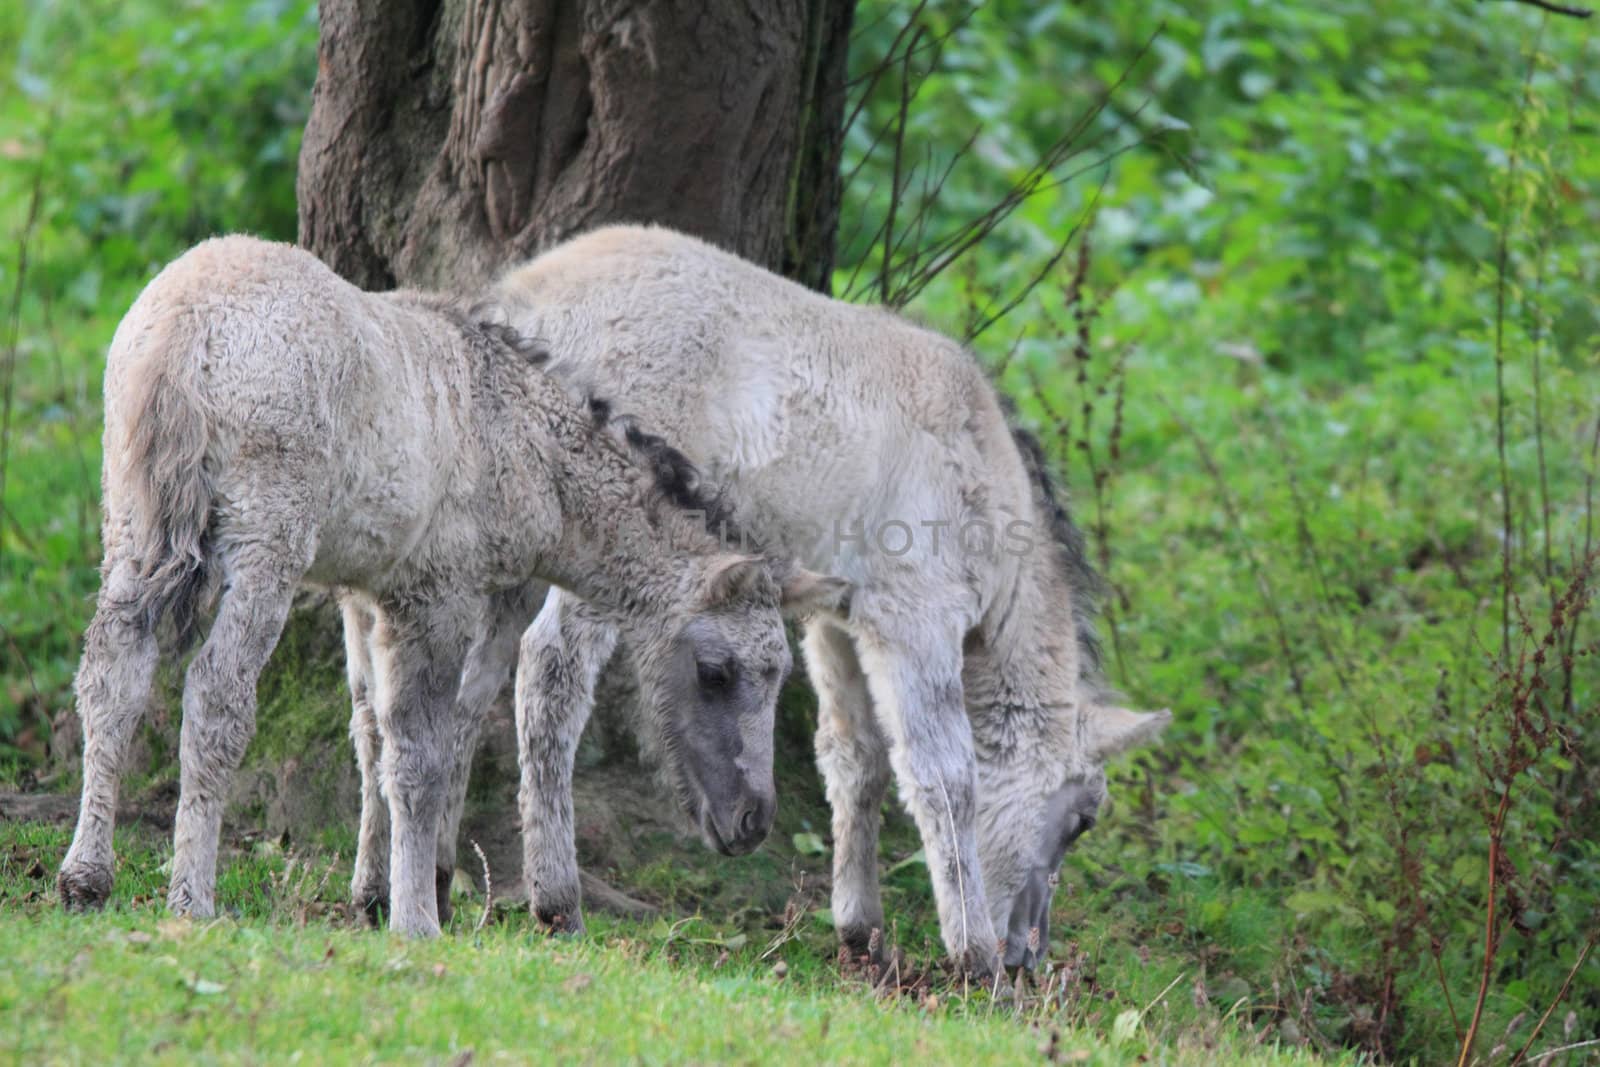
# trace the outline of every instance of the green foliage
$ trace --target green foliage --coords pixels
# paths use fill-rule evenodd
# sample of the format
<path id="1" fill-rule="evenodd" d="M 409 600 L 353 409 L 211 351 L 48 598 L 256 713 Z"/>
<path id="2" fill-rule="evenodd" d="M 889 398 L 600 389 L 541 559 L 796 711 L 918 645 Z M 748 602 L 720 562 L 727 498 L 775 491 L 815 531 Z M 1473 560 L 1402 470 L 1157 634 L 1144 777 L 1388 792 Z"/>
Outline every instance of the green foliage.
<path id="1" fill-rule="evenodd" d="M 1585 116 L 1597 94 L 1592 29 L 1507 6 L 1210 3 L 930 6 L 927 37 L 952 29 L 936 71 L 911 63 L 915 94 L 901 158 L 946 167 L 975 126 L 982 132 L 921 225 L 945 234 L 996 198 L 1083 113 L 1082 159 L 1139 142 L 1109 165 L 1040 193 L 927 290 L 912 309 L 957 334 L 1004 305 L 1044 266 L 1067 229 L 1090 216 L 1091 255 L 1073 250 L 977 347 L 1070 476 L 1076 513 L 1109 564 L 1113 678 L 1145 706 L 1171 705 L 1178 719 L 1158 750 L 1136 757 L 1111 790 L 1120 807 L 1069 859 L 1068 922 L 1116 956 L 1163 943 L 1239 994 L 1245 1011 L 1282 1032 L 1428 1063 L 1454 1057 L 1482 972 L 1490 813 L 1507 783 L 1495 781 L 1495 755 L 1514 743 L 1510 673 L 1534 673 L 1532 654 L 1592 538 L 1600 157 Z M 1561 735 L 1512 785 L 1495 955 L 1479 1052 L 1506 1041 L 1513 1050 L 1554 996 L 1600 922 L 1600 739 L 1592 609 L 1581 618 L 1574 662 L 1545 661 L 1543 698 Z M 905 67 L 886 73 L 850 142 L 858 169 L 844 217 L 884 218 Z M 1589 960 L 1556 1017 L 1575 1011 L 1570 1041 L 1597 1036 L 1600 963 Z M 869 4 L 863 63 L 889 49 L 905 17 Z M 1502 546 L 1509 544 L 1511 659 L 1501 656 Z M 882 267 L 881 237 L 845 246 L 864 266 L 853 288 Z M 1497 352 L 1503 359 L 1506 495 L 1497 444 Z M 916 177 L 900 216 L 915 227 Z"/>
<path id="2" fill-rule="evenodd" d="M 50 716 L 62 710 L 97 583 L 99 382 L 105 349 L 121 314 L 155 271 L 186 248 L 215 233 L 245 231 L 292 241 L 295 232 L 294 167 L 315 67 L 316 13 L 305 0 L 95 2 L 6 5 L 0 15 L 0 229 L 9 239 L 0 267 L 4 377 L 13 384 L 0 505 L 0 776 L 8 776 L 42 756 Z"/>
<path id="3" fill-rule="evenodd" d="M 1240 1060 L 1236 1023 L 1283 1044 L 1359 1048 L 1428 1064 L 1453 1057 L 1482 970 L 1490 808 L 1510 787 L 1501 922 L 1479 1048 L 1520 1047 L 1595 928 L 1600 886 L 1598 670 L 1582 657 L 1549 660 L 1545 698 L 1564 734 L 1512 782 L 1493 781 L 1494 754 L 1514 746 L 1509 683 L 1591 538 L 1600 201 L 1594 29 L 1504 3 L 1329 4 L 929 2 L 900 43 L 920 50 L 872 79 L 907 18 L 907 5 L 863 0 L 853 55 L 866 106 L 848 136 L 839 292 L 875 297 L 892 200 L 890 283 L 908 279 L 907 255 L 979 217 L 1045 157 L 1053 164 L 1032 195 L 925 288 L 910 310 L 959 335 L 989 320 L 1038 276 L 1041 286 L 976 338 L 978 352 L 1051 447 L 1114 588 L 1106 610 L 1113 679 L 1138 703 L 1176 711 L 1165 742 L 1119 766 L 1107 815 L 1069 858 L 1053 930 L 1057 980 L 1075 982 L 1072 1008 L 1028 1022 L 1071 1024 L 1062 1051 Z M 225 1050 L 260 1016 L 265 1051 L 357 1039 L 376 1057 L 454 1055 L 450 1035 L 492 1003 L 506 1049 L 565 1026 L 537 1005 L 578 1001 L 576 1023 L 606 1028 L 623 998 L 697 1005 L 687 1024 L 703 1059 L 762 1055 L 831 1018 L 842 1055 L 873 1060 L 891 1038 L 1021 1057 L 1038 1049 L 1027 1029 L 994 1025 L 987 1002 L 877 1011 L 863 995 L 843 998 L 818 881 L 831 848 L 813 777 L 785 767 L 780 831 L 760 854 L 737 865 L 643 841 L 639 866 L 607 876 L 693 919 L 635 928 L 597 922 L 598 939 L 572 947 L 525 941 L 525 920 L 414 949 L 303 918 L 305 896 L 331 910 L 344 880 L 290 886 L 271 848 L 241 850 L 224 865 L 221 898 L 244 916 L 167 952 L 135 949 L 126 932 L 153 933 L 165 845 L 123 838 L 117 911 L 75 923 L 41 911 L 62 832 L 22 826 L 0 836 L 0 894 L 21 968 L 0 976 L 0 1011 L 46 1025 L 49 1004 L 136 1003 L 134 1023 L 82 1020 L 80 1054 L 136 1055 L 167 1039 Z M 0 327 L 10 399 L 0 537 L 0 780 L 41 767 L 50 720 L 70 708 L 69 682 L 95 587 L 99 374 L 115 322 L 158 266 L 212 232 L 294 235 L 294 161 L 314 70 L 315 14 L 307 2 L 89 2 L 0 7 L 0 225 L 20 251 L 0 259 L 0 299 L 21 296 Z M 338 649 L 297 627 L 263 683 L 261 760 L 341 742 Z M 885 837 L 885 894 L 898 942 L 926 955 L 938 946 L 931 898 L 911 827 L 892 818 Z M 1600 957 L 1589 959 L 1535 1050 L 1594 1036 L 1600 1013 Z M 462 979 L 429 1013 L 355 1037 L 341 1027 L 411 995 L 436 963 Z M 811 707 L 791 700 L 779 715 L 783 751 L 804 747 Z M 322 966 L 324 945 L 378 984 L 378 1003 Z M 777 998 L 764 951 L 782 927 L 792 998 Z M 1513 609 L 1510 662 L 1501 655 L 1501 574 L 1508 545 Z M 662 1026 L 630 1016 L 612 1032 L 618 1055 Z M 257 1011 L 261 990 L 313 1021 L 292 1029 Z M 1051 259 L 1080 224 L 1093 254 Z M 1594 609 L 1578 616 L 1580 651 L 1593 644 Z M 588 1002 L 567 986 L 582 973 L 595 982 Z M 36 1052 L 40 1030 L 3 1037 Z M 1504 474 L 1496 429 L 1505 396 Z"/>

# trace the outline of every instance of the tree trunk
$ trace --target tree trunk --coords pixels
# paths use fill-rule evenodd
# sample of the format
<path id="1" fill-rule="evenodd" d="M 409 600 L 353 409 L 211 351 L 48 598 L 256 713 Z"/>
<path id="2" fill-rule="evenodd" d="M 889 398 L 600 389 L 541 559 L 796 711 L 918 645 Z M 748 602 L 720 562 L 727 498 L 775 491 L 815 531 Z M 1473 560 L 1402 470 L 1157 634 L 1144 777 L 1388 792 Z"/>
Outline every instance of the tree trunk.
<path id="1" fill-rule="evenodd" d="M 352 282 L 370 290 L 405 286 L 470 292 L 510 264 L 593 227 L 614 222 L 653 222 L 691 233 L 824 292 L 829 291 L 841 194 L 839 169 L 853 0 L 322 0 L 319 73 L 298 167 L 300 242 Z M 463 836 L 486 843 L 497 887 L 514 887 L 520 868 L 514 813 L 503 801 L 515 778 L 515 737 L 503 694 L 489 721 L 474 773 L 475 794 L 496 799 L 470 806 Z M 631 673 L 611 666 L 588 743 L 604 764 L 628 759 L 633 741 L 617 728 Z M 631 837 L 595 815 L 620 801 L 614 784 L 601 788 L 611 806 L 584 802 L 591 816 L 578 831 L 584 864 L 619 862 Z M 792 731 L 804 767 L 807 730 Z"/>
<path id="2" fill-rule="evenodd" d="M 503 267 L 594 226 L 615 222 L 655 222 L 691 233 L 826 292 L 831 272 L 840 193 L 838 162 L 853 0 L 387 0 L 322 0 L 318 78 L 299 165 L 300 242 L 353 282 L 374 289 L 399 285 L 466 290 L 484 283 Z"/>

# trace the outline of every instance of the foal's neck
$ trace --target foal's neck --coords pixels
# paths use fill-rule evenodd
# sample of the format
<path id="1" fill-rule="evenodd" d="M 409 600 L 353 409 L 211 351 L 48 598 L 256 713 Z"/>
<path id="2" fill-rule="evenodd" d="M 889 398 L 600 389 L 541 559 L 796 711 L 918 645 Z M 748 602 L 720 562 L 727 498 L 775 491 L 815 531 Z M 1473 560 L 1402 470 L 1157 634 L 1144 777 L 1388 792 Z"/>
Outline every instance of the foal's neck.
<path id="1" fill-rule="evenodd" d="M 1070 589 L 1048 563 L 1032 559 L 1033 566 L 1021 569 L 1007 605 L 997 605 L 967 642 L 963 682 L 979 745 L 1037 744 L 1046 738 L 1065 737 L 1074 730 L 1086 695 L 1080 677 L 1084 665 L 1073 613 Z"/>
<path id="2" fill-rule="evenodd" d="M 651 472 L 592 415 L 575 404 L 555 383 L 545 378 L 534 386 L 533 404 L 545 417 L 544 435 L 553 448 L 550 465 L 553 494 L 561 515 L 558 542 L 539 553 L 539 575 L 600 606 L 626 614 L 672 612 L 690 599 L 720 546 L 706 530 L 704 517 L 686 510 L 661 496 Z"/>

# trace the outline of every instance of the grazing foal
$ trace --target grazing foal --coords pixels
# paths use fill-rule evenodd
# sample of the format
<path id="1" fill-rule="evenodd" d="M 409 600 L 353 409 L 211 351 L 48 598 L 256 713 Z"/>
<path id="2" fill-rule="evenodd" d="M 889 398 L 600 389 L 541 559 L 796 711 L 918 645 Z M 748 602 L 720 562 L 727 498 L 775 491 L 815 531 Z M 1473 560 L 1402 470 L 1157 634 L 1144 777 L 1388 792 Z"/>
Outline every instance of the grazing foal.
<path id="1" fill-rule="evenodd" d="M 83 793 L 76 833 L 58 880 L 67 907 L 103 904 L 112 886 L 112 834 L 119 774 L 152 686 L 159 622 L 170 615 L 183 637 L 215 599 L 215 619 L 185 678 L 181 743 L 181 785 L 168 904 L 177 913 L 213 915 L 216 852 L 227 789 L 255 727 L 255 682 L 280 637 L 295 588 L 304 582 L 339 589 L 351 627 L 352 677 L 371 678 L 355 694 L 369 777 L 366 804 L 387 806 L 391 829 L 386 867 L 393 929 L 420 936 L 438 933 L 435 848 L 450 778 L 455 700 L 475 626 L 487 600 L 539 580 L 558 583 L 614 614 L 639 658 L 647 692 L 663 707 L 693 702 L 700 664 L 733 664 L 752 679 L 736 729 L 685 739 L 706 760 L 717 825 L 764 833 L 772 815 L 771 714 L 789 654 L 778 605 L 784 596 L 837 595 L 839 583 L 724 549 L 686 509 L 693 469 L 658 442 L 597 417 L 543 373 L 544 358 L 505 327 L 482 321 L 445 298 L 409 292 L 370 294 L 351 286 L 303 250 L 232 236 L 203 243 L 167 267 L 143 292 L 116 331 L 105 374 L 103 581 L 76 683 L 85 736 Z"/>

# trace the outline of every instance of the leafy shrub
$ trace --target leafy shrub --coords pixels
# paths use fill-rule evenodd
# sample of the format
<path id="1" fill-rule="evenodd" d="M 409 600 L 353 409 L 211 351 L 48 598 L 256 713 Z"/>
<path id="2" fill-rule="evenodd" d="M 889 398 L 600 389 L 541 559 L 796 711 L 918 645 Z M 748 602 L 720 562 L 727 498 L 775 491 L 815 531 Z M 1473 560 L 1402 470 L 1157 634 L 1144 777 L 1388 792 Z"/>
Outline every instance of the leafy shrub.
<path id="1" fill-rule="evenodd" d="M 1118 932 L 1131 998 L 1154 996 L 1179 968 L 1150 968 L 1152 945 L 1205 974 L 1195 999 L 1225 997 L 1283 1037 L 1438 1063 L 1464 1040 L 1483 973 L 1489 976 L 1478 1050 L 1521 1047 L 1600 926 L 1600 781 L 1592 611 L 1555 610 L 1594 541 L 1596 288 L 1600 156 L 1582 116 L 1597 86 L 1589 29 L 1508 6 L 1215 3 L 928 6 L 921 41 L 942 40 L 935 70 L 926 51 L 868 81 L 870 57 L 892 49 L 905 17 L 868 5 L 861 84 L 873 86 L 846 165 L 855 170 L 843 232 L 868 233 L 887 213 L 895 155 L 951 177 L 918 220 L 920 177 L 902 180 L 902 217 L 938 236 L 994 203 L 1083 114 L 1083 159 L 1138 143 L 1112 163 L 1040 192 L 924 292 L 913 308 L 956 333 L 1044 281 L 976 345 L 1070 476 L 1075 509 L 1109 562 L 1115 678 L 1145 705 L 1172 705 L 1178 721 L 1159 750 L 1137 757 L 1113 790 L 1125 809 L 1069 861 L 1086 889 L 1069 908 L 1079 929 Z M 1600 1012 L 1600 966 L 1579 965 L 1561 1009 L 1570 1041 L 1591 1037 Z M 1514 784 L 1504 781 L 1518 702 L 1552 724 Z M 1495 802 L 1509 790 L 1495 889 L 1500 929 L 1484 962 Z M 884 263 L 882 234 L 846 244 L 871 278 Z M 1089 215 L 1092 244 L 1052 262 L 1062 235 Z M 901 98 L 907 84 L 913 101 L 901 141 Z"/>
<path id="2" fill-rule="evenodd" d="M 241 230 L 292 241 L 295 232 L 294 167 L 315 68 L 315 7 L 299 0 L 226 0 L 182 3 L 93 1 L 8 5 L 0 13 L 0 47 L 8 90 L 0 98 L 0 225 L 19 242 L 0 264 L 0 293 L 19 297 L 4 352 L 8 416 L 0 547 L 0 776 L 40 760 L 51 716 L 64 710 L 78 642 L 96 586 L 99 386 L 104 350 L 123 311 L 158 267 L 206 236 Z"/>

